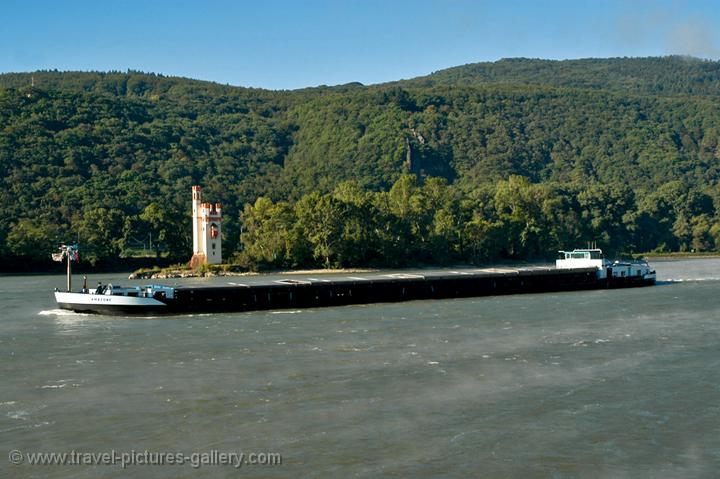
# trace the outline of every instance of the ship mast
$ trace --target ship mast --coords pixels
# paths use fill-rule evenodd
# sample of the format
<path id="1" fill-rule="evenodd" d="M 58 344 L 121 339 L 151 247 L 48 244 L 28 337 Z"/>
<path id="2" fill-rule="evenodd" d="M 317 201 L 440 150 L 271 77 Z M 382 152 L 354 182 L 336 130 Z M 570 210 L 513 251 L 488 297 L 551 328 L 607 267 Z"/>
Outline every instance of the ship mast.
<path id="1" fill-rule="evenodd" d="M 71 292 L 72 286 L 72 277 L 71 256 L 70 254 L 66 254 L 67 266 L 67 292 Z"/>
<path id="2" fill-rule="evenodd" d="M 71 292 L 72 286 L 72 261 L 79 261 L 79 248 L 77 244 L 68 245 L 62 244 L 59 248 L 60 252 L 51 254 L 53 261 L 62 262 L 64 258 L 67 263 L 66 269 L 67 273 L 67 292 Z"/>

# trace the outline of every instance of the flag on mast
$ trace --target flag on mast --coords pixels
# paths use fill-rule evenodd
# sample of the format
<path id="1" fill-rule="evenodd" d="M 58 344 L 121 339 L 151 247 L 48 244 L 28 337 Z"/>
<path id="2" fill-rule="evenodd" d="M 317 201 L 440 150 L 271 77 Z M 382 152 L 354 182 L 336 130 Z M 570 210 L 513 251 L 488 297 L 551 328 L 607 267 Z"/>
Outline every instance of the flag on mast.
<path id="1" fill-rule="evenodd" d="M 59 246 L 60 252 L 51 254 L 52 260 L 60 262 L 64 260 L 64 258 L 69 257 L 70 261 L 80 262 L 79 251 L 79 247 L 77 244 L 71 245 L 63 245 Z"/>

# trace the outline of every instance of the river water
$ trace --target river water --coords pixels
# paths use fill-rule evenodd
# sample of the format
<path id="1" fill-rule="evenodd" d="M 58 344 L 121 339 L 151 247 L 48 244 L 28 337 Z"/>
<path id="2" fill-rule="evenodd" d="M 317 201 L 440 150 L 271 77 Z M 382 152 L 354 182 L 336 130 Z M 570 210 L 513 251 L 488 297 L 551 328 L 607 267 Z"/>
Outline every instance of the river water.
<path id="1" fill-rule="evenodd" d="M 65 284 L 62 276 L 0 277 L 0 477 L 270 477 L 679 477 L 717 477 L 720 460 L 720 259 L 655 262 L 660 284 L 650 288 L 493 297 L 355 306 L 297 311 L 279 311 L 141 319 L 80 315 L 56 310 L 50 291 Z M 128 453 L 132 451 L 195 454 L 209 452 L 280 453 L 282 465 L 244 465 L 240 471 L 228 465 L 191 466 L 47 465 L 11 464 L 7 454 L 14 449 L 24 454 L 37 452 Z M 89 280 L 130 284 L 118 276 L 96 275 Z"/>

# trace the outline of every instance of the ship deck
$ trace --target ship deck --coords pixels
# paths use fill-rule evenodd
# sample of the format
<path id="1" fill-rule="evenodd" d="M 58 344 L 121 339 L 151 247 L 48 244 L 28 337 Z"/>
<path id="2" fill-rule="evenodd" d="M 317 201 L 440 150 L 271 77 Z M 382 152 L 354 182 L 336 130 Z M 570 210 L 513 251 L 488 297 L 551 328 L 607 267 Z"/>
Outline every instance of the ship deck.
<path id="1" fill-rule="evenodd" d="M 386 283 L 405 282 L 409 280 L 426 280 L 426 281 L 498 277 L 517 276 L 544 276 L 567 273 L 568 271 L 581 272 L 595 272 L 596 268 L 578 268 L 570 270 L 559 270 L 552 266 L 540 266 L 506 267 L 473 268 L 463 268 L 428 270 L 421 269 L 413 270 L 403 270 L 396 272 L 388 272 L 320 273 L 303 273 L 263 274 L 252 276 L 229 277 L 225 283 L 214 282 L 210 284 L 197 283 L 174 286 L 177 290 L 204 289 L 247 288 L 298 285 L 316 285 L 368 283 Z"/>
<path id="2" fill-rule="evenodd" d="M 258 277 L 248 277 L 222 284 L 208 284 L 176 286 L 174 298 L 167 300 L 168 312 L 183 312 L 242 311 L 271 309 L 304 308 L 431 299 L 445 299 L 492 295 L 592 289 L 600 286 L 595 268 L 563 269 L 530 266 L 521 268 L 508 268 L 502 267 L 427 271 L 362 273 L 334 275 L 293 275 Z"/>

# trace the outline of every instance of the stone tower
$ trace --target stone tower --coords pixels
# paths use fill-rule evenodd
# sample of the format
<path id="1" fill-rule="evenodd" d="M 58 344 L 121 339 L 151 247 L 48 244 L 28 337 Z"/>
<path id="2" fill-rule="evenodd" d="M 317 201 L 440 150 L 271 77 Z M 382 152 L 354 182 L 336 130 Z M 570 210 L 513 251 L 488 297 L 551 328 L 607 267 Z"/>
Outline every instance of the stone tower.
<path id="1" fill-rule="evenodd" d="M 195 267 L 205 264 L 222 264 L 221 239 L 221 223 L 222 219 L 221 215 L 222 207 L 220 203 L 211 204 L 202 202 L 201 192 L 202 188 L 199 186 L 192 186 L 192 206 L 193 228 L 193 255 L 190 264 L 191 267 Z"/>

